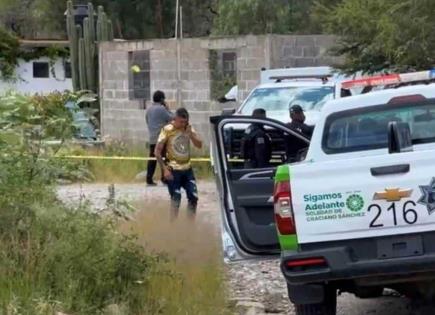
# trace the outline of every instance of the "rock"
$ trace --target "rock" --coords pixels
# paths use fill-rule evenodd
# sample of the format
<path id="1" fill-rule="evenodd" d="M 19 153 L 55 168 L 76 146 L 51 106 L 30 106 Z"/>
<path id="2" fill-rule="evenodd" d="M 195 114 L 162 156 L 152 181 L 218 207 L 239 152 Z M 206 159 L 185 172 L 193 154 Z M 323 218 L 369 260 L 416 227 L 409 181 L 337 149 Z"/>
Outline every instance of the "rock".
<path id="1" fill-rule="evenodd" d="M 265 309 L 265 307 L 262 303 L 250 301 L 239 301 L 236 305 L 236 309 L 238 313 L 238 314 L 245 315 L 254 315 L 264 313 Z"/>
<path id="2" fill-rule="evenodd" d="M 143 171 L 139 173 L 135 176 L 135 181 L 140 182 L 145 182 L 146 180 L 147 172 L 145 171 Z"/>

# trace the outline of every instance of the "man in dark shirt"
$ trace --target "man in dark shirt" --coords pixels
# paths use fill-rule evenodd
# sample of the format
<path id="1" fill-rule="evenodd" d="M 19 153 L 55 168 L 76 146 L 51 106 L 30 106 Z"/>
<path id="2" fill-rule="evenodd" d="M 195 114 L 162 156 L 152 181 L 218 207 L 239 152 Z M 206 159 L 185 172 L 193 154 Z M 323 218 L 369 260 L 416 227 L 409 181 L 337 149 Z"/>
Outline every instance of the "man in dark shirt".
<path id="1" fill-rule="evenodd" d="M 156 145 L 161 129 L 173 119 L 174 115 L 170 111 L 167 106 L 165 102 L 165 94 L 161 91 L 156 91 L 153 96 L 153 104 L 147 109 L 146 116 L 146 122 L 148 127 L 149 133 L 150 158 L 154 158 L 155 157 L 154 153 Z M 155 186 L 156 184 L 153 180 L 157 162 L 154 160 L 149 160 L 147 167 L 147 176 L 146 181 L 148 186 Z M 162 172 L 162 181 L 164 180 Z"/>
<path id="2" fill-rule="evenodd" d="M 253 123 L 247 128 L 243 137 L 241 141 L 241 156 L 245 161 L 245 168 L 264 168 L 269 166 L 269 162 L 271 158 L 272 148 L 271 149 L 272 142 L 270 136 L 265 132 L 263 124 Z M 258 118 L 266 118 L 266 113 L 264 109 L 260 108 L 254 110 L 253 117 Z"/>
<path id="3" fill-rule="evenodd" d="M 291 122 L 289 125 L 290 128 L 300 133 L 309 138 L 311 138 L 313 131 L 313 127 L 305 124 L 305 120 L 306 118 L 303 110 L 301 106 L 299 105 L 293 105 L 290 109 L 290 114 Z"/>
<path id="4" fill-rule="evenodd" d="M 305 115 L 303 110 L 300 105 L 293 105 L 290 109 L 290 115 L 291 121 L 288 125 L 291 129 L 299 133 L 310 140 L 313 132 L 313 127 L 305 124 Z M 306 142 L 293 136 L 294 137 L 287 136 L 285 140 L 286 148 L 287 162 L 293 162 L 298 161 L 301 151 L 306 149 L 308 146 Z"/>

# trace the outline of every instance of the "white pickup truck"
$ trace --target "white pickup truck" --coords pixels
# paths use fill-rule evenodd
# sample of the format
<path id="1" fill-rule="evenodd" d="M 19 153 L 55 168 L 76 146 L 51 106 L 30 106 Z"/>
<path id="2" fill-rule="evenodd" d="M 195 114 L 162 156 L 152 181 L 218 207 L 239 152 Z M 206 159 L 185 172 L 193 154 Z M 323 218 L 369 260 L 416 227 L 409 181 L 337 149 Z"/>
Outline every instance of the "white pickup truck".
<path id="1" fill-rule="evenodd" d="M 224 253 L 228 260 L 249 259 L 281 254 L 281 269 L 288 284 L 290 300 L 295 304 L 297 315 L 336 315 L 336 292 L 350 292 L 361 298 L 381 296 L 384 288 L 391 288 L 410 298 L 435 298 L 435 230 L 435 94 L 435 71 L 421 73 L 423 80 L 416 74 L 401 76 L 409 81 L 425 81 L 425 84 L 400 87 L 402 80 L 380 82 L 357 80 L 353 84 L 392 85 L 396 88 L 330 101 L 325 105 L 315 128 L 311 142 L 274 120 L 232 116 L 211 118 L 215 135 L 213 150 L 215 171 L 221 198 Z M 304 161 L 280 166 L 271 162 L 270 167 L 263 169 L 244 169 L 225 156 L 223 136 L 226 124 L 259 123 L 281 131 L 288 141 L 304 141 L 309 148 Z"/>

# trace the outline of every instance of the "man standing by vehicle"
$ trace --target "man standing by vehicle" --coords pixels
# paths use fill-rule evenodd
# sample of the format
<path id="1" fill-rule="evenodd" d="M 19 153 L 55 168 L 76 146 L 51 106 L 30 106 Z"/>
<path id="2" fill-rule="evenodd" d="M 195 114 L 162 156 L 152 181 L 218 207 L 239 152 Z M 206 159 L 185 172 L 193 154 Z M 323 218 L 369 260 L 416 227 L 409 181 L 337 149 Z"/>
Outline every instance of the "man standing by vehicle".
<path id="1" fill-rule="evenodd" d="M 264 168 L 269 166 L 269 162 L 271 157 L 271 139 L 264 129 L 263 125 L 254 123 L 247 128 L 243 137 L 241 141 L 241 156 L 245 161 L 245 168 Z M 258 108 L 253 111 L 252 117 L 261 119 L 266 118 L 266 112 L 263 108 Z"/>
<path id="2" fill-rule="evenodd" d="M 161 91 L 156 91 L 153 96 L 153 103 L 151 107 L 147 110 L 146 115 L 146 122 L 148 127 L 149 133 L 150 158 L 155 157 L 154 153 L 158 137 L 160 132 L 162 128 L 172 120 L 173 114 L 169 110 L 165 102 L 165 94 Z M 157 162 L 154 160 L 148 161 L 147 170 L 147 175 L 146 179 L 147 185 L 151 186 L 155 186 L 156 184 L 153 180 Z M 163 182 L 163 169 L 161 177 Z"/>
<path id="3" fill-rule="evenodd" d="M 309 126 L 305 124 L 305 115 L 303 110 L 301 106 L 299 105 L 294 105 L 290 107 L 290 114 L 291 122 L 289 125 L 290 128 L 300 133 L 309 138 L 311 138 L 313 131 L 313 127 Z"/>
<path id="4" fill-rule="evenodd" d="M 167 181 L 168 188 L 171 199 L 171 219 L 175 219 L 178 215 L 181 199 L 181 188 L 185 189 L 188 199 L 188 213 L 191 218 L 195 217 L 198 199 L 198 195 L 196 182 L 190 162 L 191 155 L 190 148 L 190 141 L 196 148 L 202 148 L 202 141 L 189 123 L 189 112 L 184 108 L 179 108 L 175 114 L 174 120 L 163 128 L 159 136 L 155 150 L 155 155 L 159 164 L 163 171 L 165 180 Z M 163 160 L 163 153 L 164 148 L 166 160 Z"/>

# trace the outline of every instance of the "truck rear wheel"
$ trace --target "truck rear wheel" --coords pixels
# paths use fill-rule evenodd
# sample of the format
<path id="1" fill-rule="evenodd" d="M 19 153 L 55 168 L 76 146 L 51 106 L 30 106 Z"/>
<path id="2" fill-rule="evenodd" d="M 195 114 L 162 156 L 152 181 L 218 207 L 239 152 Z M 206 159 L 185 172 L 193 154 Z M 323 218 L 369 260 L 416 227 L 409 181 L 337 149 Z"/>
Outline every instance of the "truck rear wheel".
<path id="1" fill-rule="evenodd" d="M 325 290 L 325 297 L 323 303 L 313 304 L 296 304 L 295 306 L 297 315 L 336 315 L 337 295 L 335 289 L 330 288 L 326 287 Z"/>

